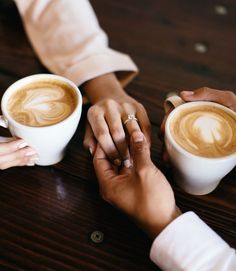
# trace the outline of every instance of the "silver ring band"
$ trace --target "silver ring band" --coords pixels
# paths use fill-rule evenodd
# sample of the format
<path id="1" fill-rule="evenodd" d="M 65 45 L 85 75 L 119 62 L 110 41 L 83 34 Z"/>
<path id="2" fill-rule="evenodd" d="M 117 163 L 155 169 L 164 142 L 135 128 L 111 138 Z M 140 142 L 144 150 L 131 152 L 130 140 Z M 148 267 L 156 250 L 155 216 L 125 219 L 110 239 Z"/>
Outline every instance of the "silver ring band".
<path id="1" fill-rule="evenodd" d="M 130 121 L 134 121 L 138 122 L 138 120 L 135 116 L 134 114 L 128 114 L 128 118 L 124 121 L 123 125 L 125 125 Z"/>

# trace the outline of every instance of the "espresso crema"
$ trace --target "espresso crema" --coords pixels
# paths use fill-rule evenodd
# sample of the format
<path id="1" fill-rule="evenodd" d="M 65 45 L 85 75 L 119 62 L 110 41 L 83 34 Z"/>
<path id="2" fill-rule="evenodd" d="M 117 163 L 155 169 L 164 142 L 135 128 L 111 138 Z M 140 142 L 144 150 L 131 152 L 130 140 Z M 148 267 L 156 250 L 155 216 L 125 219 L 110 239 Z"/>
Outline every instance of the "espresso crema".
<path id="1" fill-rule="evenodd" d="M 170 130 L 173 138 L 179 145 L 192 154 L 209 158 L 214 158 L 227 156 L 236 152 L 236 119 L 235 115 L 225 111 L 221 108 L 207 105 L 201 105 L 190 108 L 186 108 L 176 113 L 171 120 L 170 125 Z"/>
<path id="2" fill-rule="evenodd" d="M 77 104 L 77 97 L 73 89 L 64 83 L 52 80 L 46 81 L 41 81 L 26 85 L 15 92 L 10 98 L 7 105 L 7 109 L 12 118 L 16 121 L 24 125 L 35 127 L 40 127 L 52 125 L 60 122 L 67 118 L 74 110 Z"/>

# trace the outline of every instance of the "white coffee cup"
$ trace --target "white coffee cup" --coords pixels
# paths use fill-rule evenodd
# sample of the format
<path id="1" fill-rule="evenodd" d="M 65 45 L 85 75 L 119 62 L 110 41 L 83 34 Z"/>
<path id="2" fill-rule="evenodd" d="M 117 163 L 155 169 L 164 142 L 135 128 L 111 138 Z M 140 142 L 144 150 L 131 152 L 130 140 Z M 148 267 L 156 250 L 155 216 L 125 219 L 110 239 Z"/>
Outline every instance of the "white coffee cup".
<path id="1" fill-rule="evenodd" d="M 29 76 L 19 80 L 10 86 L 5 92 L 1 102 L 2 116 L 0 116 L 0 126 L 4 127 L 9 129 L 13 137 L 24 139 L 27 144 L 35 149 L 40 159 L 35 164 L 45 166 L 57 163 L 63 159 L 66 147 L 76 130 L 81 116 L 82 106 L 82 96 L 77 86 L 69 80 L 60 76 L 49 74 L 38 74 L 36 75 Z M 65 119 L 58 123 L 47 126 L 39 127 L 33 127 L 21 124 L 12 118 L 7 109 L 7 104 L 11 96 L 21 88 L 29 84 L 44 81 L 53 80 L 65 84 L 73 91 L 77 98 L 77 103 L 73 112 Z"/>
<path id="2" fill-rule="evenodd" d="M 165 144 L 171 161 L 174 167 L 174 176 L 176 181 L 181 188 L 190 194 L 201 195 L 207 194 L 213 191 L 217 186 L 223 177 L 235 167 L 236 163 L 236 153 L 226 156 L 214 158 L 209 158 L 196 155 L 189 152 L 179 145 L 171 134 L 170 125 L 172 118 L 180 111 L 187 108 L 192 108 L 195 106 L 204 105 L 208 105 L 221 108 L 225 111 L 235 115 L 236 117 L 236 113 L 226 107 L 212 102 L 199 101 L 186 103 L 178 96 L 173 96 L 166 99 L 164 106 L 165 111 L 168 112 L 171 107 L 174 108 L 167 118 L 165 129 Z"/>

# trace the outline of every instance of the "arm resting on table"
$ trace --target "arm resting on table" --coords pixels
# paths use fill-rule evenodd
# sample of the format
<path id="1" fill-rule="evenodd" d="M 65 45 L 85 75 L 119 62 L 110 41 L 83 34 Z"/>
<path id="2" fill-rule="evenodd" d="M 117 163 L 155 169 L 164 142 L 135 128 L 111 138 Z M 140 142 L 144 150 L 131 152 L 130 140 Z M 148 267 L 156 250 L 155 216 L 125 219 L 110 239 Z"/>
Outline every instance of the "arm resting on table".
<path id="1" fill-rule="evenodd" d="M 230 246 L 209 227 L 193 212 L 187 212 L 177 218 L 162 231 L 154 241 L 151 249 L 150 256 L 153 262 L 154 262 L 165 271 L 206 271 L 231 271 L 236 270 L 236 257 L 235 250 L 229 247 Z"/>
<path id="2" fill-rule="evenodd" d="M 53 73 L 64 76 L 75 82 L 75 84 L 80 85 L 89 80 L 107 73 L 115 72 L 120 82 L 124 86 L 133 78 L 137 72 L 137 68 L 128 55 L 113 50 L 108 47 L 108 37 L 100 27 L 89 1 L 85 0 L 76 1 L 72 0 L 15 0 L 20 13 L 29 38 L 42 63 Z"/>

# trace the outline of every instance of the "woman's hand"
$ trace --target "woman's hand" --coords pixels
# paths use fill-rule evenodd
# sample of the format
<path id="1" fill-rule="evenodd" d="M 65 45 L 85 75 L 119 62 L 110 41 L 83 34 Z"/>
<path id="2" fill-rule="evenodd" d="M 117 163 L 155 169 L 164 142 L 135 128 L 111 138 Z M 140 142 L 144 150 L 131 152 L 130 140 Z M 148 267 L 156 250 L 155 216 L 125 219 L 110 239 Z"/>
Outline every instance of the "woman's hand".
<path id="1" fill-rule="evenodd" d="M 11 167 L 20 166 L 33 166 L 38 159 L 36 152 L 33 148 L 27 146 L 26 142 L 23 142 L 25 141 L 21 139 L 5 138 L 1 138 L 0 143 L 0 169 L 3 170 Z"/>
<path id="2" fill-rule="evenodd" d="M 119 83 L 114 74 L 108 74 L 94 79 L 86 83 L 83 87 L 89 100 L 90 100 L 93 105 L 88 112 L 88 122 L 85 135 L 84 144 L 90 151 L 93 154 L 95 150 L 97 141 L 110 160 L 116 165 L 120 165 L 122 161 L 126 167 L 130 167 L 130 155 L 127 140 L 127 134 L 130 135 L 135 131 L 143 131 L 149 143 L 150 142 L 151 126 L 145 109 L 141 104 L 126 94 Z M 123 125 L 129 114 L 135 115 L 138 121 L 132 120 Z"/>
<path id="3" fill-rule="evenodd" d="M 120 171 L 112 164 L 107 159 L 105 154 L 98 143 L 94 158 L 94 165 L 100 187 L 100 191 L 103 198 L 110 203 L 123 211 L 135 220 L 137 224 L 145 230 L 151 238 L 155 238 L 171 221 L 181 214 L 176 205 L 173 191 L 165 177 L 157 167 L 151 162 L 149 145 L 144 136 L 139 130 L 132 133 L 130 145 L 131 151 L 131 156 L 133 160 L 133 166 L 129 168 L 123 167 Z"/>

